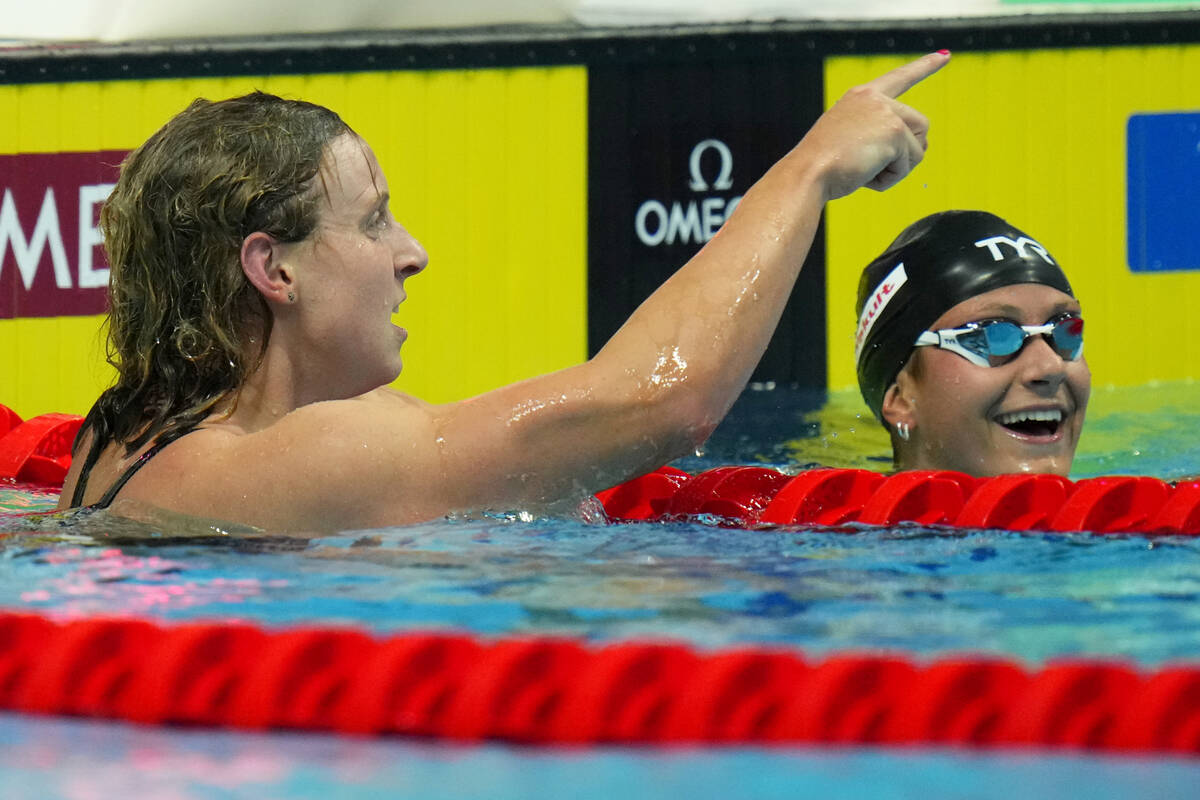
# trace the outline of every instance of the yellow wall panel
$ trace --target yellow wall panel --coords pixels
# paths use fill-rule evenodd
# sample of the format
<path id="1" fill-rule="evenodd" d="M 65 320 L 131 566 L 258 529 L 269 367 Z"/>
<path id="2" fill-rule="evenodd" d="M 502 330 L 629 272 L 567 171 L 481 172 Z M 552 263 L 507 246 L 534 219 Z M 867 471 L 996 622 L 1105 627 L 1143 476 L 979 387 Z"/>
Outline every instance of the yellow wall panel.
<path id="1" fill-rule="evenodd" d="M 951 208 L 978 208 L 998 213 L 1046 245 L 1064 266 L 1081 301 L 1088 324 L 1087 356 L 1097 385 L 1131 385 L 1200 377 L 1200 340 L 1187 301 L 1200 296 L 1200 273 L 1131 273 L 1126 264 L 1126 122 L 1132 113 L 1200 109 L 1200 46 L 1164 46 L 956 54 L 947 68 L 903 97 L 932 120 L 930 153 L 910 179 L 886 193 L 861 192 L 832 204 L 828 214 L 829 384 L 834 389 L 856 385 L 853 363 L 854 302 L 860 270 L 908 224 L 926 214 Z M 903 57 L 845 57 L 826 61 L 826 97 L 836 99 L 847 89 L 907 60 Z"/>
<path id="2" fill-rule="evenodd" d="M 18 100 L 21 87 L 9 85 L 0 86 L 0 109 L 5 110 L 4 124 L 0 124 L 0 153 L 10 153 L 19 151 L 19 132 L 21 128 L 20 111 Z"/>
<path id="3" fill-rule="evenodd" d="M 396 318 L 411 331 L 399 386 L 434 402 L 455 399 L 578 362 L 586 357 L 586 73 L 582 67 L 393 72 L 0 86 L 0 154 L 133 148 L 198 95 L 216 99 L 258 89 L 331 106 L 372 145 L 389 180 L 394 214 L 430 251 L 430 268 L 407 284 L 409 298 Z M 100 317 L 0 320 L 0 400 L 25 417 L 49 411 L 83 412 L 110 378 L 99 333 Z"/>

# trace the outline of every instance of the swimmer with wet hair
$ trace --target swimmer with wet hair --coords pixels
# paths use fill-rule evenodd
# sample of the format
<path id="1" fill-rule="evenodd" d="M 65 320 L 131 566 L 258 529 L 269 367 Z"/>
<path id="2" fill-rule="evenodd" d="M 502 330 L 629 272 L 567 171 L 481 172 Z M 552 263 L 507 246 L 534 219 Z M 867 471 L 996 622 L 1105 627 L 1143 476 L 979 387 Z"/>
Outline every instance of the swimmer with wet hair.
<path id="1" fill-rule="evenodd" d="M 128 156 L 101 219 L 110 266 L 109 360 L 118 376 L 85 417 L 59 507 L 114 508 L 126 502 L 279 531 L 317 532 L 393 525 L 482 510 L 566 511 L 599 490 L 652 470 L 702 444 L 739 395 L 770 339 L 815 235 L 824 204 L 864 186 L 882 191 L 904 178 L 925 156 L 928 120 L 896 98 L 949 62 L 945 51 L 922 57 L 849 91 L 748 192 L 716 236 L 645 301 L 596 356 L 582 364 L 452 403 L 433 405 L 388 387 L 399 374 L 406 330 L 394 324 L 412 279 L 430 263 L 424 248 L 391 214 L 388 182 L 368 144 L 329 108 L 259 93 L 217 102 L 197 100 Z"/>
<path id="2" fill-rule="evenodd" d="M 983 211 L 948 211 L 925 217 L 904 230 L 889 247 L 863 270 L 858 292 L 855 355 L 860 391 L 868 406 L 890 433 L 897 469 L 948 469 L 979 476 L 1026 472 L 1068 475 L 1082 428 L 1090 391 L 1091 374 L 1083 354 L 1083 321 L 1081 307 L 1062 268 L 1043 245 L 999 217 Z"/>

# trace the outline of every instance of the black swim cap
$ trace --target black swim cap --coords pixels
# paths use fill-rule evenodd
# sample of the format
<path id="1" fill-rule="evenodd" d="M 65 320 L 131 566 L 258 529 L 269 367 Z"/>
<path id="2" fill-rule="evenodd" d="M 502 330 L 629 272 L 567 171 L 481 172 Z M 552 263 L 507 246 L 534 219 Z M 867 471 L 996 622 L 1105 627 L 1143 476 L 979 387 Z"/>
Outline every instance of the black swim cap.
<path id="1" fill-rule="evenodd" d="M 863 270 L 858 292 L 855 352 L 858 380 L 864 400 L 880 420 L 883 396 L 911 355 L 916 338 L 950 308 L 974 296 L 1011 284 L 1040 283 L 1074 296 L 1065 274 L 1043 246 L 999 217 L 983 211 L 946 211 L 926 217 L 907 227 L 885 251 Z"/>

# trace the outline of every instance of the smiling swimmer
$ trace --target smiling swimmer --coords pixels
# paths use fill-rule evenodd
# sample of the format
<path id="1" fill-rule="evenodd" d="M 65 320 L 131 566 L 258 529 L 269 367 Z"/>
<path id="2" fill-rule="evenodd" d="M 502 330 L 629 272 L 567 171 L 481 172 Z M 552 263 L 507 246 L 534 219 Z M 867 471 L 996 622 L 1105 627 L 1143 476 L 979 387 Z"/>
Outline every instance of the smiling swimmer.
<path id="1" fill-rule="evenodd" d="M 1040 243 L 993 214 L 980 211 L 947 211 L 923 218 L 905 229 L 886 251 L 864 269 L 858 290 L 855 356 L 860 390 L 868 406 L 889 431 L 897 469 L 951 469 L 982 477 L 1023 471 L 1068 475 L 1084 420 L 1092 378 L 1083 354 L 1083 322 L 1080 306 L 1060 265 Z"/>

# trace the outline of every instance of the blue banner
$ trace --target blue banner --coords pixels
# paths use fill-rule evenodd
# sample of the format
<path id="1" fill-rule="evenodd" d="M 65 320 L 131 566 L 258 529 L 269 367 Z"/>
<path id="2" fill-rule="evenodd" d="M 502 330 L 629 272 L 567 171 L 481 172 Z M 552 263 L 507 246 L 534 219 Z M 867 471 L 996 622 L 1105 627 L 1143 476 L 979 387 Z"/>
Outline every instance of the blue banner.
<path id="1" fill-rule="evenodd" d="M 1156 271 L 1200 270 L 1200 112 L 1185 113 L 1134 114 L 1128 119 L 1127 128 L 1127 258 L 1129 267 L 1133 272 Z"/>

